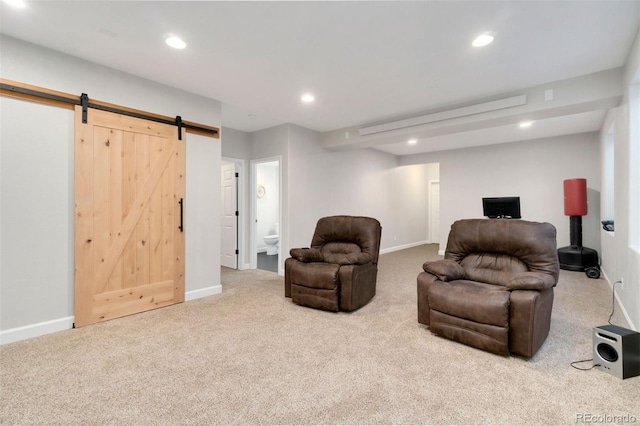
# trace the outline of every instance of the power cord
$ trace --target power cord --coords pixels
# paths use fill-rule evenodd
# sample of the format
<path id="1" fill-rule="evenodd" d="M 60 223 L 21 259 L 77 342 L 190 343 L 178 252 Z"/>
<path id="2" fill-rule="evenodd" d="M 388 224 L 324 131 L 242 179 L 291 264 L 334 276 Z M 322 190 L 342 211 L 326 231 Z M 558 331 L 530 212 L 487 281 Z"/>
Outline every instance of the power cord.
<path id="1" fill-rule="evenodd" d="M 587 359 L 585 360 L 575 361 L 570 363 L 571 367 L 583 371 L 587 371 L 597 367 L 602 366 L 599 364 L 593 364 L 590 368 L 585 368 L 577 367 L 575 364 L 586 362 L 592 362 L 594 359 Z M 623 281 L 615 281 L 612 286 L 612 310 L 610 315 L 608 319 L 608 323 L 612 326 L 611 320 L 614 314 L 615 310 L 615 285 L 620 283 Z"/>
<path id="2" fill-rule="evenodd" d="M 576 366 L 575 364 L 593 361 L 593 359 L 586 359 L 588 360 L 583 360 L 571 362 L 570 366 L 571 365 L 574 368 L 583 371 L 587 371 L 599 366 L 602 366 L 599 364 L 593 364 L 591 367 L 587 368 L 581 368 Z"/>
<path id="3" fill-rule="evenodd" d="M 615 310 L 615 288 L 616 284 L 622 283 L 622 281 L 617 281 L 613 283 L 612 290 L 612 311 L 609 317 L 608 322 L 611 325 L 615 325 L 611 323 L 611 320 L 614 314 Z"/>

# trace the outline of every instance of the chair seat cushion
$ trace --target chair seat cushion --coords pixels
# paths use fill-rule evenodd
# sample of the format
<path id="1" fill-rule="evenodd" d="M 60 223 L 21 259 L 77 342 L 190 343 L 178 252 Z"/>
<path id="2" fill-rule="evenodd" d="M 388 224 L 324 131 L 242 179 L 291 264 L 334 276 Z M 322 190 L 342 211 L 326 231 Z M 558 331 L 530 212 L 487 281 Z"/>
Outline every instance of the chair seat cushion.
<path id="1" fill-rule="evenodd" d="M 291 283 L 297 285 L 317 289 L 326 289 L 331 290 L 337 288 L 339 280 L 338 272 L 341 265 L 316 262 L 308 263 L 296 262 L 291 265 Z"/>
<path id="2" fill-rule="evenodd" d="M 510 293 L 504 287 L 467 280 L 456 280 L 449 282 L 435 282 L 428 288 L 428 296 L 430 308 L 437 311 L 456 317 L 480 323 L 502 327 L 508 327 L 509 321 L 509 301 Z"/>

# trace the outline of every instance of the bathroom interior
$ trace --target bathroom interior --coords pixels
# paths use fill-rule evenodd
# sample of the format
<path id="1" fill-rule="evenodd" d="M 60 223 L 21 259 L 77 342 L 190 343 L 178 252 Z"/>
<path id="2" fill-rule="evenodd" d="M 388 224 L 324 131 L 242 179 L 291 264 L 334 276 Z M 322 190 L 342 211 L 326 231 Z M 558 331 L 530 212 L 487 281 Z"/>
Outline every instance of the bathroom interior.
<path id="1" fill-rule="evenodd" d="M 279 207 L 280 203 L 279 184 L 279 161 L 270 161 L 256 164 L 256 180 L 257 184 L 256 193 L 256 215 L 257 229 L 256 236 L 257 268 L 278 273 L 279 245 Z"/>

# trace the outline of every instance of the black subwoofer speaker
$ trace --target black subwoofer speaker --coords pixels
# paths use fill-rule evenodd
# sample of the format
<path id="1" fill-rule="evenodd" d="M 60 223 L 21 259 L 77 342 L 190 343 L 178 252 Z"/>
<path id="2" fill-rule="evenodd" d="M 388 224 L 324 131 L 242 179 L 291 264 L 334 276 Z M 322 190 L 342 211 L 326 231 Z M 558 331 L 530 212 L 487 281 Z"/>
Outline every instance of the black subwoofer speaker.
<path id="1" fill-rule="evenodd" d="M 624 379 L 640 375 L 640 333 L 617 326 L 613 325 L 606 325 L 593 328 L 593 362 L 597 369 L 601 370 L 620 378 Z"/>

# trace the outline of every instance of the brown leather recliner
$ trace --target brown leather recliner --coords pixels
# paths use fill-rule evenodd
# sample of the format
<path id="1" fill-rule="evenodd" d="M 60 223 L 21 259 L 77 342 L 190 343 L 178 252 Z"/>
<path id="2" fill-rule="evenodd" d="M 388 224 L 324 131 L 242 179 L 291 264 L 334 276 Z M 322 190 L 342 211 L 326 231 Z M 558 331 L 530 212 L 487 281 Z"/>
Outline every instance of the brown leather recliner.
<path id="1" fill-rule="evenodd" d="M 527 358 L 533 356 L 544 342 L 549 332 L 554 293 L 553 288 L 558 282 L 559 266 L 556 248 L 556 229 L 552 224 L 510 219 L 471 219 L 456 221 L 451 227 L 444 259 L 425 263 L 417 279 L 418 307 L 418 322 L 428 325 L 433 333 L 480 349 L 507 356 L 511 353 Z"/>
<path id="2" fill-rule="evenodd" d="M 314 308 L 332 311 L 352 311 L 366 305 L 375 296 L 381 229 L 379 221 L 368 217 L 342 216 L 333 216 L 319 219 L 309 248 L 297 248 L 290 251 L 292 257 L 285 260 L 285 297 L 291 297 L 294 303 Z"/>

